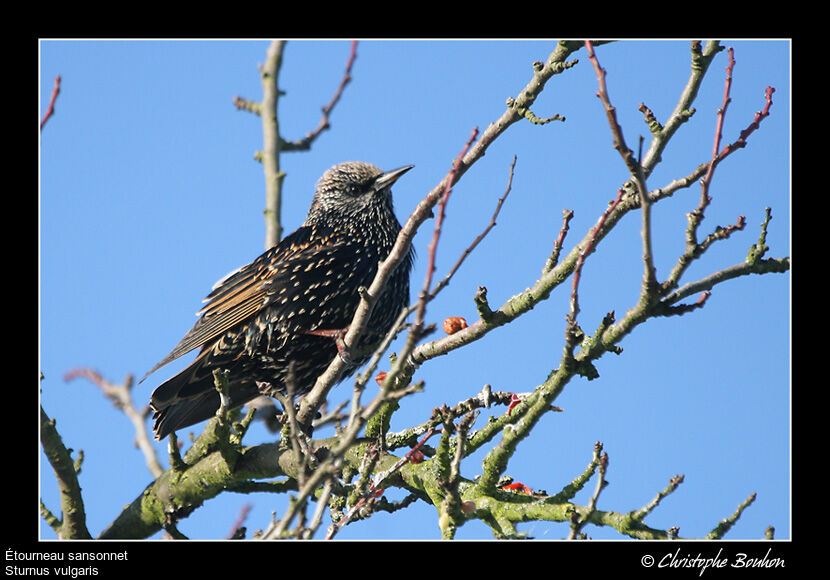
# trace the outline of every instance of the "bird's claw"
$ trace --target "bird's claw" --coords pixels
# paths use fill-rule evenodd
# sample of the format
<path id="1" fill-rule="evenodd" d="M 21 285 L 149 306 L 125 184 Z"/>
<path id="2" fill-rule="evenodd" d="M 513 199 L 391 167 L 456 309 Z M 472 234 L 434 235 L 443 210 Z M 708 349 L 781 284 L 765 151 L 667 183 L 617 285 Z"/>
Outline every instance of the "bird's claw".
<path id="1" fill-rule="evenodd" d="M 348 329 L 316 329 L 318 330 L 302 331 L 305 334 L 333 338 L 338 351 L 338 355 L 344 363 L 351 365 L 353 361 L 344 339 Z"/>

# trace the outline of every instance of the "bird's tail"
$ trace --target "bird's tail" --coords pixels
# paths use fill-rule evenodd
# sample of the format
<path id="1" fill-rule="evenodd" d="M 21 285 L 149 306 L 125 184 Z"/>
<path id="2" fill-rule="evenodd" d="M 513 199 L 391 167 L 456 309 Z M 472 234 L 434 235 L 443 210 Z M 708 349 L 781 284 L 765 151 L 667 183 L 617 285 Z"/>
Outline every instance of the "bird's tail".
<path id="1" fill-rule="evenodd" d="M 161 440 L 173 431 L 196 424 L 212 417 L 220 407 L 220 398 L 215 386 L 215 380 L 211 371 L 202 365 L 201 357 L 198 357 L 192 364 L 157 387 L 152 394 L 150 403 L 153 413 L 155 438 Z M 230 381 L 229 386 L 229 394 L 232 408 L 241 406 L 260 394 L 254 383 L 248 382 L 243 383 Z"/>

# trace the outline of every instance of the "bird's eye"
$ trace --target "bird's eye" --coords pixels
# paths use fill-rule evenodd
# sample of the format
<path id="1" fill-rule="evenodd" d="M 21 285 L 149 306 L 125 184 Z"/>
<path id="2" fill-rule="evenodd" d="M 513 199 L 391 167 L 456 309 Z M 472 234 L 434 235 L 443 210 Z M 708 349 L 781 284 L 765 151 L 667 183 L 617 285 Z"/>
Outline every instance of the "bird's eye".
<path id="1" fill-rule="evenodd" d="M 358 197 L 365 194 L 370 192 L 374 186 L 375 179 L 372 179 L 367 181 L 355 184 L 351 184 L 347 189 L 348 195 L 352 197 Z"/>

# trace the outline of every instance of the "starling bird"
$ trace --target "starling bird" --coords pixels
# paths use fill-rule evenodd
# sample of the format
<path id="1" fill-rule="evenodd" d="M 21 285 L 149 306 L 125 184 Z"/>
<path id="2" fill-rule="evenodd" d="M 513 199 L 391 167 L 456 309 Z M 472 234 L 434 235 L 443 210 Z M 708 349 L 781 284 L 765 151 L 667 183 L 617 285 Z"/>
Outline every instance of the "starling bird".
<path id="1" fill-rule="evenodd" d="M 144 376 L 200 346 L 199 354 L 189 366 L 157 387 L 151 397 L 156 438 L 161 440 L 171 432 L 212 417 L 221 405 L 214 383 L 213 369 L 227 369 L 231 407 L 241 406 L 260 395 L 260 387 L 285 393 L 289 379 L 295 396 L 307 393 L 340 350 L 343 332 L 347 329 L 360 302 L 359 287 L 369 287 L 375 276 L 380 262 L 388 256 L 402 227 L 393 212 L 391 185 L 413 166 L 406 166 L 386 173 L 366 162 L 345 162 L 327 170 L 318 182 L 305 224 L 250 263 L 228 274 L 213 286 L 194 326 L 168 355 Z M 380 296 L 357 347 L 361 353 L 369 352 L 386 334 L 409 299 L 409 278 L 413 257 L 411 248 L 389 279 L 384 293 Z M 343 378 L 355 372 L 370 356 L 366 354 L 350 360 Z"/>

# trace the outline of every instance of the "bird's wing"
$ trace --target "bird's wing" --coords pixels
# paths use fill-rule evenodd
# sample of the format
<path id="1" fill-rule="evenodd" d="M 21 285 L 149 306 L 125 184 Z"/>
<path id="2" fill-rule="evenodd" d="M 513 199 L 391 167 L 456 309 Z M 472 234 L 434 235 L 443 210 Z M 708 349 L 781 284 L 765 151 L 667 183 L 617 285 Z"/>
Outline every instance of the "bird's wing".
<path id="1" fill-rule="evenodd" d="M 312 228 L 305 225 L 252 262 L 219 280 L 205 299 L 206 305 L 196 314 L 201 316 L 193 327 L 170 353 L 143 377 L 198 347 L 204 346 L 222 335 L 234 326 L 254 316 L 267 306 L 272 320 L 278 321 L 282 330 L 314 330 L 320 327 L 319 321 L 324 320 L 347 325 L 353 312 L 355 291 L 358 285 L 368 286 L 376 270 L 378 257 L 367 254 L 357 241 L 337 242 L 324 236 L 312 235 Z M 337 288 L 349 288 L 340 293 Z M 302 306 L 296 305 L 302 299 Z"/>
<path id="2" fill-rule="evenodd" d="M 210 292 L 203 301 L 207 303 L 197 314 L 200 318 L 169 354 L 146 373 L 139 383 L 159 368 L 216 338 L 235 324 L 252 315 L 262 306 L 265 292 L 263 284 L 283 262 L 310 248 L 311 227 L 304 226 L 282 240 L 275 246 L 267 250 L 252 262 L 230 273 L 215 283 Z"/>

